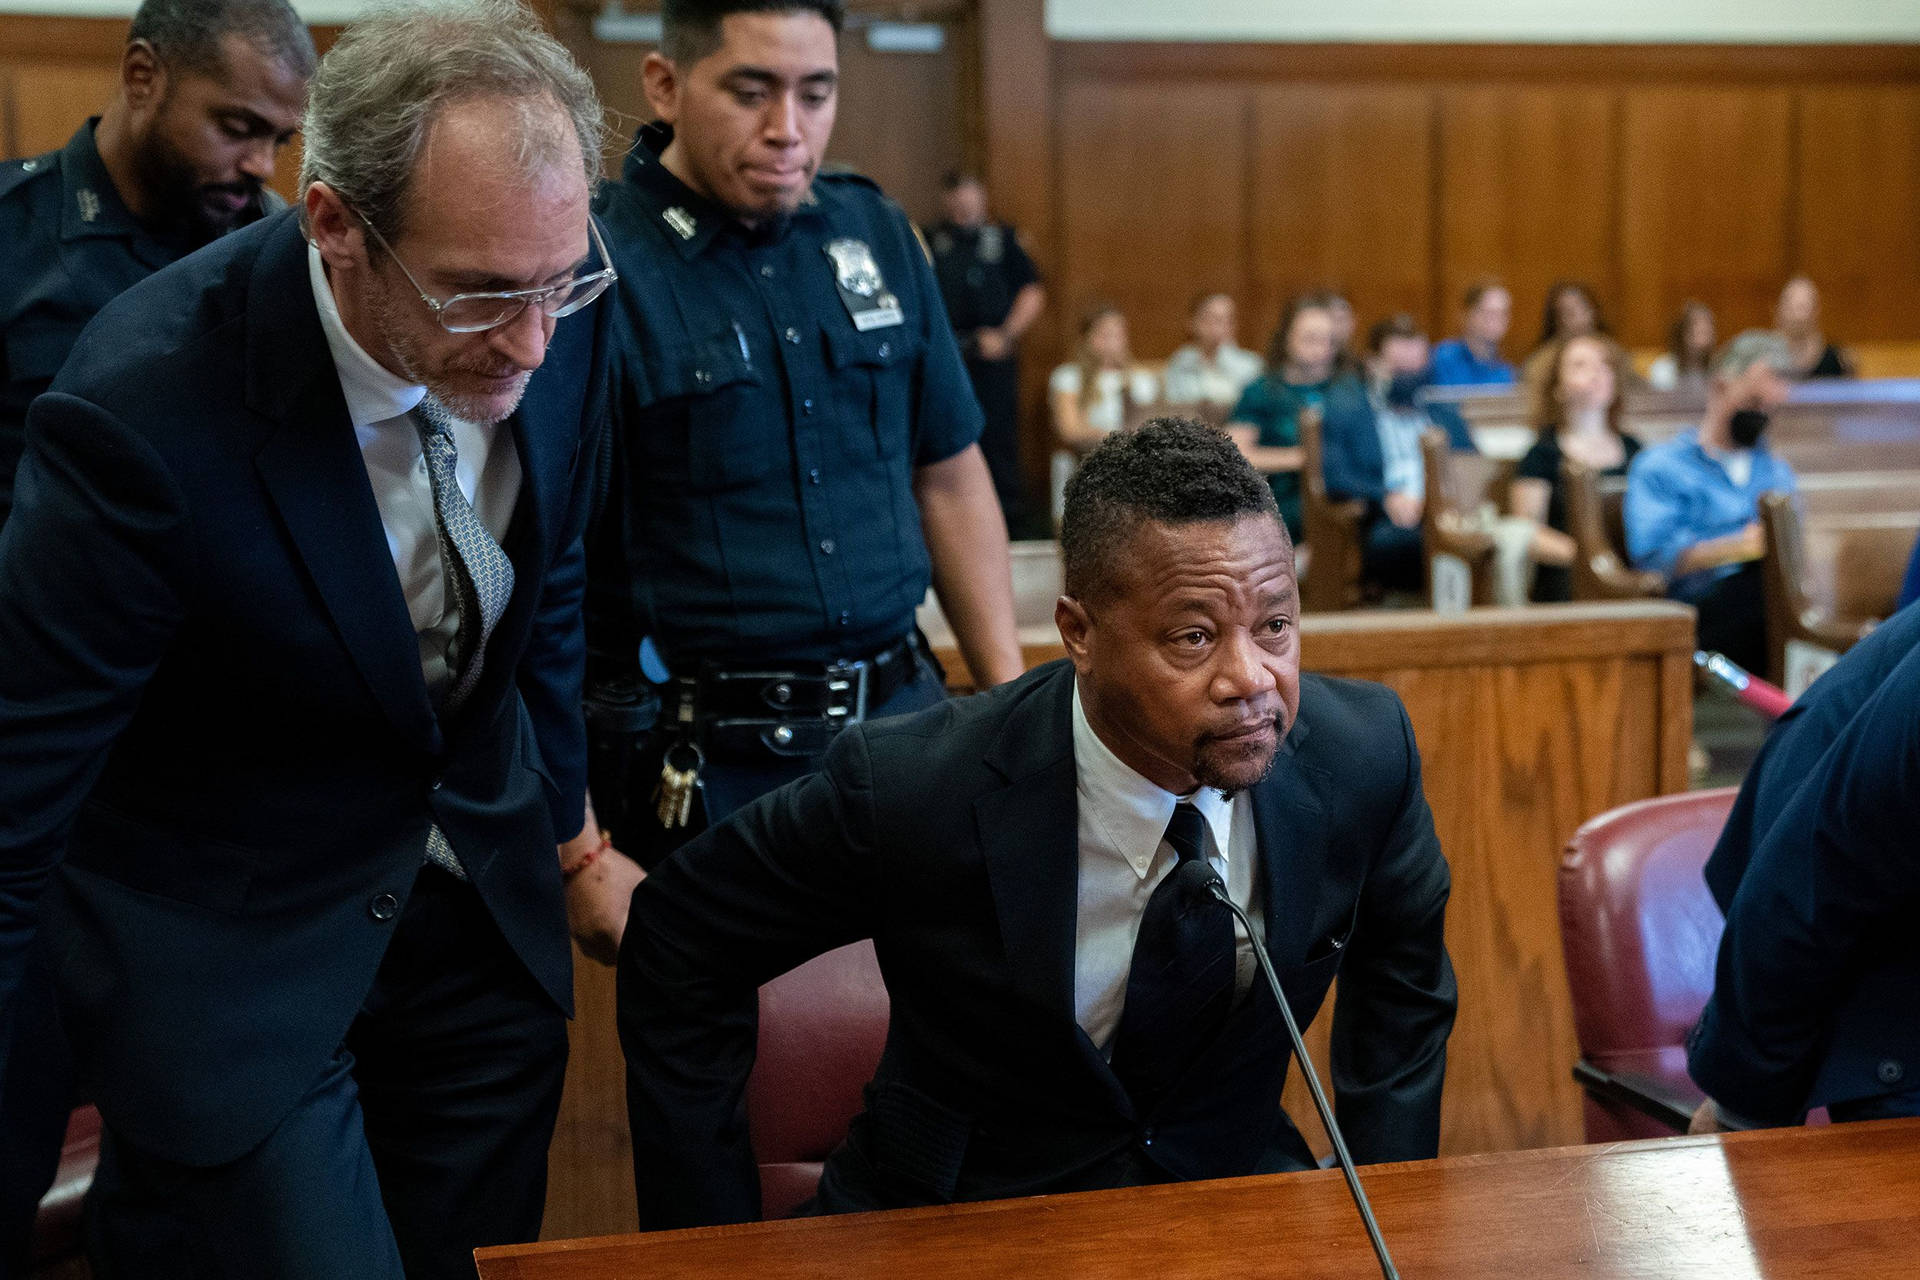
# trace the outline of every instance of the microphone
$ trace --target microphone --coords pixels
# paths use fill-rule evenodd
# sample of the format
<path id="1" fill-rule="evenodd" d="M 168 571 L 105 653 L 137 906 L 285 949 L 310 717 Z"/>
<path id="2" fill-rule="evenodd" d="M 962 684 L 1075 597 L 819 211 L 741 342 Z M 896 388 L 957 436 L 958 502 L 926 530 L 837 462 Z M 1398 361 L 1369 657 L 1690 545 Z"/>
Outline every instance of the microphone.
<path id="1" fill-rule="evenodd" d="M 1195 858 L 1182 863 L 1172 873 L 1180 882 L 1179 893 L 1190 896 L 1207 895 L 1227 907 L 1246 932 L 1259 965 L 1275 997 L 1318 1115 L 1330 1140 L 1353 1201 L 1365 1227 L 1385 1280 L 1400 1280 L 1331 1107 L 1320 1084 L 1299 1029 L 1261 939 L 1244 911 L 1232 900 L 1217 872 L 1202 859 Z"/>

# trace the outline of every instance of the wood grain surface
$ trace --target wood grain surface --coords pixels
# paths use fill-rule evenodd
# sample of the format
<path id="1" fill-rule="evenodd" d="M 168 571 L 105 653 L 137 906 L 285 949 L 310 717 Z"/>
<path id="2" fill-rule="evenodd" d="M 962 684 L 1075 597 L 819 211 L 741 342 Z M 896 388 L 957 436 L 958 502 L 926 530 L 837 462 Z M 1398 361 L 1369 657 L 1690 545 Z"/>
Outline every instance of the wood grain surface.
<path id="1" fill-rule="evenodd" d="M 1920 1199 L 1920 1119 L 1480 1156 L 1373 1167 L 1362 1172 L 1389 1248 L 1407 1280 L 1519 1277 L 1532 1280 L 1782 1280 L 1805 1277 L 1904 1280 L 1914 1274 Z M 682 1280 L 945 1277 L 973 1280 L 1132 1280 L 1214 1280 L 1219 1277 L 1364 1278 L 1378 1273 L 1338 1172 L 1329 1171 L 537 1245 L 479 1251 L 480 1280 L 611 1280 L 615 1277 L 672 1276 Z"/>

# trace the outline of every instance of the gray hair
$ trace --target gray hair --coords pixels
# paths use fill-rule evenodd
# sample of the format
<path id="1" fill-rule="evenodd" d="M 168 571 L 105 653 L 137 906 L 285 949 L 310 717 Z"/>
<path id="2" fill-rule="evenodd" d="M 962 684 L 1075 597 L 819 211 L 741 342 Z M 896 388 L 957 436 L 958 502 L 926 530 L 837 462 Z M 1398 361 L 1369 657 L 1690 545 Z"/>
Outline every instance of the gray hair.
<path id="1" fill-rule="evenodd" d="M 566 155 L 547 123 L 549 106 L 568 117 L 590 191 L 599 184 L 603 113 L 591 79 L 518 0 L 429 0 L 383 8 L 352 24 L 322 60 L 310 86 L 305 117 L 300 189 L 321 180 L 390 241 L 400 236 L 404 198 L 421 152 L 439 112 L 452 103 L 492 98 L 518 99 L 522 104 L 520 136 L 501 143 L 518 149 L 514 160 L 529 173 Z"/>
<path id="2" fill-rule="evenodd" d="M 1722 347 L 1713 364 L 1713 375 L 1728 380 L 1738 378 L 1754 365 L 1764 363 L 1781 375 L 1792 375 L 1795 367 L 1789 347 L 1785 339 L 1773 330 L 1750 329 L 1740 333 Z"/>

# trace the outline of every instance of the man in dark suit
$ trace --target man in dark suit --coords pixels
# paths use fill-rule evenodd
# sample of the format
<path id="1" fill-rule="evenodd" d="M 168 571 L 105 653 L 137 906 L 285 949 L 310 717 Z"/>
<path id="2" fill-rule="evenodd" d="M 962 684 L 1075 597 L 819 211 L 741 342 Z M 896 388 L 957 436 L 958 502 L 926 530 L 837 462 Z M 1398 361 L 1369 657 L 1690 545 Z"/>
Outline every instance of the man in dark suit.
<path id="1" fill-rule="evenodd" d="M 1695 1115 L 1693 1131 L 1799 1122 L 1808 1109 L 1825 1105 L 1838 1120 L 1920 1114 L 1920 967 L 1909 939 L 1912 907 L 1920 893 L 1920 861 L 1913 853 L 1912 832 L 1920 785 L 1920 608 L 1909 608 L 1890 619 L 1815 682 L 1776 724 L 1742 788 L 1704 874 L 1727 919 L 1712 996 L 1690 1040 L 1690 1073 L 1710 1097 Z"/>
<path id="2" fill-rule="evenodd" d="M 583 828 L 579 534 L 601 401 L 604 308 L 572 316 L 612 280 L 587 216 L 601 119 L 590 81 L 524 9 L 494 0 L 385 13 L 347 31 L 316 74 L 305 124 L 304 207 L 257 223 L 144 281 L 104 309 L 31 416 L 15 509 L 0 550 L 0 1018 L 6 1015 L 37 920 L 52 943 L 66 1024 L 106 1122 L 90 1249 L 101 1276 L 471 1277 L 473 1246 L 537 1235 L 564 1063 L 572 978 L 557 836 L 577 863 L 599 847 Z"/>
<path id="3" fill-rule="evenodd" d="M 828 1160 L 816 1207 L 835 1212 L 1306 1168 L 1311 1156 L 1278 1102 L 1290 1051 L 1278 1012 L 1224 906 L 1181 898 L 1175 864 L 1204 857 L 1262 929 L 1292 1006 L 1309 1021 L 1338 975 L 1332 1067 L 1335 1095 L 1354 1155 L 1365 1162 L 1434 1156 L 1455 984 L 1442 939 L 1448 875 L 1424 800 L 1412 730 L 1395 696 L 1378 686 L 1299 674 L 1295 560 L 1269 488 L 1224 435 L 1196 423 L 1164 418 L 1101 444 L 1069 486 L 1062 537 L 1066 589 L 1055 614 L 1069 656 L 986 695 L 842 732 L 822 772 L 761 799 L 671 858 L 637 890 L 619 962 L 621 1018 L 642 1225 L 655 1228 L 755 1218 L 760 1200 L 741 1096 L 754 1054 L 756 987 L 814 954 L 871 936 L 892 1001 L 888 1048 L 847 1142 Z"/>

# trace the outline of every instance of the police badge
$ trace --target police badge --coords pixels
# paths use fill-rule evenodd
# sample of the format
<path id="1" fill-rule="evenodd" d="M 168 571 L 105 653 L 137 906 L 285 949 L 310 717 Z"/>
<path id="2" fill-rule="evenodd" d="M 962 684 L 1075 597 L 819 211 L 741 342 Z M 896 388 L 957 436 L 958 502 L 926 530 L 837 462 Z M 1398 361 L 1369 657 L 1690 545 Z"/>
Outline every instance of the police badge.
<path id="1" fill-rule="evenodd" d="M 870 248 L 863 240 L 842 238 L 830 242 L 823 248 L 834 267 L 838 291 L 857 330 L 862 331 L 903 324 L 904 316 L 896 296 L 886 289 L 882 275 Z"/>

